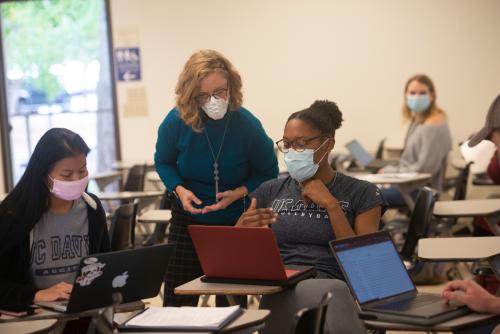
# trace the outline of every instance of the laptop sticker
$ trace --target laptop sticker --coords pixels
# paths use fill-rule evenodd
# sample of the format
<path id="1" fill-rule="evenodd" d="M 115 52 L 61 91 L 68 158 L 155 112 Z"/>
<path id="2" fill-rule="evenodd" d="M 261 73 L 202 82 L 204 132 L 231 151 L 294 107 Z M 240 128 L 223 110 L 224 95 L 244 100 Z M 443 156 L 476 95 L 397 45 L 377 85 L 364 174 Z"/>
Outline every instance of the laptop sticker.
<path id="1" fill-rule="evenodd" d="M 98 262 L 98 259 L 94 257 L 91 257 L 84 260 L 85 266 L 82 267 L 81 271 L 81 275 L 76 279 L 76 283 L 82 286 L 89 286 L 98 277 L 102 276 L 103 272 L 103 268 L 106 264 Z"/>
<path id="2" fill-rule="evenodd" d="M 120 288 L 126 285 L 128 276 L 128 271 L 125 271 L 125 272 L 121 274 L 116 276 L 112 281 L 112 287 L 115 288 Z"/>

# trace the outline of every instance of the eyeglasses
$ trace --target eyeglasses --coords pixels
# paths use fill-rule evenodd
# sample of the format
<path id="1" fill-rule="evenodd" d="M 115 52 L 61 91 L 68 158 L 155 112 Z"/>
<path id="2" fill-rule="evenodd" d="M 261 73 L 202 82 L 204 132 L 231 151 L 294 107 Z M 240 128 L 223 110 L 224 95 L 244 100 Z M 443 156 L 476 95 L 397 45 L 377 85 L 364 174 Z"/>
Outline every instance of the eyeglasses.
<path id="1" fill-rule="evenodd" d="M 282 139 L 276 142 L 276 144 L 278 148 L 282 153 L 287 153 L 292 147 L 295 151 L 299 152 L 303 152 L 307 147 L 307 143 L 315 139 L 325 137 L 324 135 L 320 135 L 318 136 L 306 139 L 300 139 L 293 141 L 289 141 L 285 139 Z"/>
<path id="2" fill-rule="evenodd" d="M 203 105 L 209 101 L 212 96 L 218 99 L 226 99 L 228 95 L 228 87 L 224 88 L 218 89 L 211 94 L 207 93 L 201 93 L 199 94 L 194 97 L 197 103 L 201 105 Z"/>

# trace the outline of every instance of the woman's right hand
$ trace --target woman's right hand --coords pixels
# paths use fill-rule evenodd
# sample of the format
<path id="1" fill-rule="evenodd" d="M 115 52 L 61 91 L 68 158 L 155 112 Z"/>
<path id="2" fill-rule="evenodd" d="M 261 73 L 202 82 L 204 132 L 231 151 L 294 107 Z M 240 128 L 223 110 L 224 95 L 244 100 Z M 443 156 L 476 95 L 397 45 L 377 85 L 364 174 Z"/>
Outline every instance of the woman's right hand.
<path id="1" fill-rule="evenodd" d="M 271 224 L 275 223 L 278 215 L 270 208 L 265 208 L 257 209 L 257 203 L 256 198 L 252 198 L 251 203 L 249 207 L 240 217 L 237 222 L 235 226 L 246 227 L 266 227 Z"/>
<path id="2" fill-rule="evenodd" d="M 65 282 L 61 282 L 57 284 L 45 289 L 37 291 L 34 297 L 34 303 L 46 301 L 64 300 L 68 300 L 73 286 Z"/>
<path id="3" fill-rule="evenodd" d="M 181 202 L 184 210 L 189 212 L 192 214 L 200 214 L 202 213 L 202 209 L 195 208 L 192 203 L 194 202 L 195 204 L 200 205 L 202 204 L 202 201 L 195 196 L 194 193 L 187 189 L 181 185 L 178 185 L 175 189 L 175 191 Z"/>

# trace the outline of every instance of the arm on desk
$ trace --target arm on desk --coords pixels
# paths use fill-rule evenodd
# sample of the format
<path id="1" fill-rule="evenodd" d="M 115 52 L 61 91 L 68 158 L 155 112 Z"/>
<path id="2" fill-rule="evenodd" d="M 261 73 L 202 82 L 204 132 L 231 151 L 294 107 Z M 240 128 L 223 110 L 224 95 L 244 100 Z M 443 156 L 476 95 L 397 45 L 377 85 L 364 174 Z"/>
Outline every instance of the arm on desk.
<path id="1" fill-rule="evenodd" d="M 465 304 L 467 306 L 471 309 L 478 312 L 485 312 L 497 314 L 500 314 L 500 298 L 491 294 L 485 290 L 475 282 L 471 280 L 459 280 L 450 282 L 446 285 L 442 293 L 443 298 L 448 301 L 454 301 Z"/>

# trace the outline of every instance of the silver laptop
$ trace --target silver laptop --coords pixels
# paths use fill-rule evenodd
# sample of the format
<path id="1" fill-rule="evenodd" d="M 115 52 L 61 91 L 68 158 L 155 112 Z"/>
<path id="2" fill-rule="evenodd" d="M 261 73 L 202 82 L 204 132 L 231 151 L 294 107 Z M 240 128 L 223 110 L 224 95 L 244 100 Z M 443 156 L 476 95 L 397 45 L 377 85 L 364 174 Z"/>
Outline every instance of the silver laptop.
<path id="1" fill-rule="evenodd" d="M 437 294 L 430 294 L 418 293 L 388 232 L 384 231 L 331 242 L 329 243 L 349 286 L 361 309 L 360 317 L 371 320 L 376 320 L 424 325 L 430 325 L 454 318 L 462 315 L 471 312 L 467 307 L 452 303 L 447 303 Z"/>

